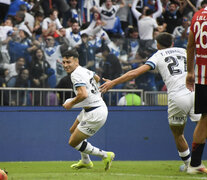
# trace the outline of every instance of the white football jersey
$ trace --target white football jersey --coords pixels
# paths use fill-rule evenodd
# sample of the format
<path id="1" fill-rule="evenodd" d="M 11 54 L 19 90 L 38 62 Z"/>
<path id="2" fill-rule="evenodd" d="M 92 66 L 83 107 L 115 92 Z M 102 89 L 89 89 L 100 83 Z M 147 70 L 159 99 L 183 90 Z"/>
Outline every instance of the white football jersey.
<path id="1" fill-rule="evenodd" d="M 115 26 L 114 25 L 116 18 L 116 14 L 118 10 L 120 7 L 120 5 L 111 5 L 113 6 L 109 9 L 106 8 L 105 4 L 104 4 L 100 7 L 96 7 L 98 8 L 98 12 L 99 12 L 101 16 L 101 20 L 107 23 L 106 24 L 106 25 L 103 26 L 104 29 L 111 29 Z"/>
<path id="2" fill-rule="evenodd" d="M 88 94 L 88 96 L 86 99 L 79 103 L 78 102 L 79 106 L 81 102 L 81 108 L 82 107 L 95 107 L 100 106 L 104 104 L 104 102 L 102 98 L 95 79 L 94 78 L 95 73 L 94 72 L 80 66 L 78 66 L 71 74 L 71 80 L 73 84 L 73 88 L 76 95 L 77 95 L 77 91 L 76 88 L 81 86 L 85 86 Z"/>
<path id="3" fill-rule="evenodd" d="M 187 65 L 186 50 L 182 48 L 178 48 L 174 47 L 173 48 L 169 48 L 157 51 L 151 58 L 149 58 L 145 64 L 150 65 L 153 69 L 157 69 L 161 75 L 164 82 L 167 87 L 168 93 L 168 98 L 172 98 L 175 96 L 181 96 L 190 92 L 186 87 L 185 81 L 186 82 L 187 69 Z"/>

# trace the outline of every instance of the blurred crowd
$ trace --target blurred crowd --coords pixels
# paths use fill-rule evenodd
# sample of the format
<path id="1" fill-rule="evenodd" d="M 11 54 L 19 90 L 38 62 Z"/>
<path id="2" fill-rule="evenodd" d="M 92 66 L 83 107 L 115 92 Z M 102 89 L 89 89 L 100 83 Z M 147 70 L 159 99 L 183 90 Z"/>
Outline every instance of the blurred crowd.
<path id="1" fill-rule="evenodd" d="M 80 65 L 85 67 L 94 71 L 101 77 L 112 79 L 116 78 L 127 71 L 136 68 L 144 63 L 148 57 L 157 51 L 155 37 L 161 32 L 168 32 L 174 35 L 174 46 L 179 47 L 186 48 L 190 24 L 194 13 L 207 5 L 207 0 L 0 0 L 0 87 L 21 87 L 44 88 L 71 88 L 71 84 L 65 71 L 63 70 L 61 52 L 69 49 L 76 48 L 79 53 L 79 57 Z M 142 89 L 145 91 L 157 91 L 166 90 L 164 84 L 156 70 L 141 76 L 131 82 L 133 88 Z M 126 87 L 126 83 L 113 88 L 121 89 Z M 22 100 L 22 106 L 28 103 Z M 36 92 L 35 96 L 40 96 Z"/>

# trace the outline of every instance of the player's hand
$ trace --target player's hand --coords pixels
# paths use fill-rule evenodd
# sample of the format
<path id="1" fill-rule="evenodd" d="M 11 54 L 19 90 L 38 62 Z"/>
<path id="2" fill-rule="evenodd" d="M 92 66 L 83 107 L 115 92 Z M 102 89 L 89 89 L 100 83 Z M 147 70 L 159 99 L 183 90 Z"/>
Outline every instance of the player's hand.
<path id="1" fill-rule="evenodd" d="M 104 84 L 103 84 L 99 87 L 100 91 L 100 92 L 105 93 L 106 92 L 114 86 L 112 81 L 108 79 L 102 78 L 105 82 Z"/>
<path id="2" fill-rule="evenodd" d="M 62 105 L 65 109 L 70 110 L 72 107 L 71 103 L 65 103 Z"/>
<path id="3" fill-rule="evenodd" d="M 186 86 L 190 91 L 194 91 L 195 77 L 194 73 L 187 73 L 186 80 Z"/>

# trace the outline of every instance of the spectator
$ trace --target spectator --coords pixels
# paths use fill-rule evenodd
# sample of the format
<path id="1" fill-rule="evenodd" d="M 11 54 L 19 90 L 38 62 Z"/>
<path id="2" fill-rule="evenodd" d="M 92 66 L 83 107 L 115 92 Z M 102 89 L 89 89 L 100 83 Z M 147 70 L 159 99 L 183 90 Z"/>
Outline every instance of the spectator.
<path id="1" fill-rule="evenodd" d="M 25 68 L 21 68 L 23 69 L 20 69 L 19 74 L 16 76 L 11 77 L 9 81 L 7 82 L 7 86 L 10 87 L 21 87 L 26 88 L 30 87 L 29 74 L 29 70 Z M 10 105 L 15 106 L 25 106 L 30 104 L 30 97 L 28 92 L 23 91 L 19 91 L 18 93 L 15 91 L 11 91 L 11 100 Z"/>
<path id="2" fill-rule="evenodd" d="M 93 18 L 91 22 L 87 28 L 82 30 L 81 33 L 81 34 L 85 33 L 89 35 L 90 37 L 90 43 L 96 48 L 98 48 L 102 46 L 102 43 L 104 43 L 108 44 L 110 41 L 108 34 L 103 30 L 102 26 L 106 25 L 105 24 L 104 22 L 100 20 L 100 14 L 98 12 L 94 12 L 93 14 Z"/>
<path id="3" fill-rule="evenodd" d="M 69 1 L 67 0 L 40 0 L 39 3 L 40 1 L 40 5 L 44 13 L 44 16 L 48 16 L 50 12 L 50 10 L 55 8 L 56 9 L 57 9 L 60 14 L 59 13 L 59 18 L 64 18 L 64 14 L 66 14 L 69 8 L 69 6 L 67 2 Z M 36 5 L 38 3 L 37 1 Z"/>
<path id="4" fill-rule="evenodd" d="M 119 9 L 117 13 L 117 15 L 119 18 L 121 23 L 121 27 L 125 34 L 127 28 L 129 25 L 133 25 L 132 18 L 131 6 L 133 1 L 134 0 L 127 0 L 126 3 L 126 5 L 122 8 Z"/>
<path id="5" fill-rule="evenodd" d="M 190 24 L 190 22 L 187 17 L 183 17 L 182 20 L 182 25 L 180 26 L 175 27 L 174 32 L 173 30 L 174 42 L 174 47 L 179 47 L 186 48 L 187 46 L 188 36 Z"/>
<path id="6" fill-rule="evenodd" d="M 46 61 L 43 50 L 41 49 L 37 49 L 34 53 L 30 67 L 30 73 L 31 83 L 31 87 L 44 88 L 49 88 L 49 87 L 53 88 L 57 85 L 54 82 L 56 82 L 55 79 L 53 79 L 53 83 L 51 82 L 50 84 L 49 80 L 51 80 L 52 82 L 52 78 L 54 78 L 54 74 L 55 74 L 53 69 L 51 69 L 49 63 Z"/>
<path id="7" fill-rule="evenodd" d="M 14 26 L 14 27 L 18 28 L 22 25 L 25 25 L 25 21 L 24 20 L 25 16 L 24 12 L 20 11 L 18 11 L 15 16 L 9 18 L 12 18 Z"/>
<path id="8" fill-rule="evenodd" d="M 58 18 L 58 11 L 55 9 L 50 9 L 49 13 L 49 17 L 46 17 L 43 21 L 42 28 L 42 32 L 44 37 L 49 36 L 58 37 L 59 35 L 59 29 L 63 28 L 62 27 L 62 26 Z"/>
<path id="9" fill-rule="evenodd" d="M 48 36 L 45 41 L 47 43 L 43 46 L 42 47 L 42 51 L 43 49 L 46 60 L 50 65 L 51 68 L 55 71 L 56 79 L 56 85 L 62 77 L 65 76 L 65 73 L 62 66 L 62 59 L 61 52 L 64 52 L 67 48 L 68 50 L 68 45 L 66 41 L 61 45 L 58 45 L 55 41 L 55 40 L 52 36 Z"/>
<path id="10" fill-rule="evenodd" d="M 93 46 L 97 53 L 98 49 L 99 49 L 104 45 L 108 45 L 111 41 L 107 33 L 101 28 L 98 30 L 98 28 L 95 30 L 93 30 L 97 32 L 92 32 L 91 35 L 89 33 L 90 39 L 90 46 Z M 98 26 L 100 27 L 102 23 L 101 22 L 99 19 L 96 23 L 95 29 L 97 25 Z M 96 31 L 97 30 L 99 31 Z"/>
<path id="11" fill-rule="evenodd" d="M 89 39 L 88 35 L 84 33 L 84 34 L 81 35 L 82 42 L 77 49 L 79 56 L 79 63 L 81 66 L 94 71 L 95 69 L 95 54 L 94 49 L 91 45 L 90 47 Z"/>
<path id="12" fill-rule="evenodd" d="M 71 27 L 73 29 L 71 29 L 72 31 L 66 34 L 66 38 L 67 38 L 69 42 L 69 46 L 72 48 L 76 48 L 82 43 L 81 38 L 80 27 L 77 21 L 75 23 L 74 21 Z"/>
<path id="13" fill-rule="evenodd" d="M 109 49 L 110 49 L 110 53 L 114 54 L 120 61 L 120 62 L 123 62 L 124 60 L 122 61 L 121 56 L 122 47 L 123 43 L 123 38 L 121 38 L 121 35 L 118 35 L 114 36 L 108 45 Z"/>
<path id="14" fill-rule="evenodd" d="M 37 39 L 40 35 L 42 35 L 42 25 L 44 18 L 44 17 L 43 13 L 39 12 L 36 12 L 35 15 L 35 20 L 34 25 L 33 32 Z"/>
<path id="15" fill-rule="evenodd" d="M 38 88 L 54 88 L 56 85 L 56 80 L 55 73 L 53 69 L 51 69 L 49 64 L 46 60 L 44 54 L 44 53 L 41 49 L 37 49 L 34 54 L 33 57 L 30 68 L 31 76 L 30 75 L 31 83 L 31 87 Z M 39 91 L 36 91 L 33 93 L 34 105 L 46 104 L 46 99 L 47 93 L 45 92 L 41 94 Z M 40 102 L 40 101 L 40 96 L 42 100 L 42 102 Z"/>
<path id="16" fill-rule="evenodd" d="M 34 16 L 27 12 L 27 6 L 23 4 L 21 5 L 20 6 L 20 11 L 24 12 L 25 16 L 24 21 L 28 24 L 29 28 L 28 28 L 30 31 L 31 33 L 33 31 L 34 25 L 34 20 L 35 22 Z"/>
<path id="17" fill-rule="evenodd" d="M 97 25 L 98 20 L 99 22 L 102 26 L 106 24 L 100 20 L 100 14 L 98 12 L 94 12 L 93 14 L 93 18 L 90 23 L 88 27 L 84 29 L 84 33 L 92 33 L 90 32 L 91 30 L 92 32 Z"/>
<path id="18" fill-rule="evenodd" d="M 183 1 L 185 0 L 179 0 L 181 4 L 182 3 L 183 3 L 185 7 L 183 11 L 183 16 L 185 16 L 190 19 L 192 19 L 193 15 L 198 9 L 196 7 L 196 0 L 189 0 Z"/>
<path id="19" fill-rule="evenodd" d="M 121 4 L 119 5 L 114 5 L 112 4 L 112 0 L 106 0 L 104 4 L 100 7 L 99 6 L 97 7 L 94 6 L 93 9 L 93 11 L 98 11 L 100 13 L 101 19 L 107 25 L 103 26 L 104 30 L 108 33 L 110 37 L 116 34 L 124 35 L 124 33 L 121 27 L 120 19 L 119 18 L 116 14 L 119 8 L 121 8 L 125 6 L 125 4 L 124 0 L 121 0 Z"/>
<path id="20" fill-rule="evenodd" d="M 25 6 L 26 4 L 27 9 L 30 10 L 31 10 L 32 6 L 28 3 L 22 0 L 13 0 L 10 5 L 9 8 L 7 15 L 8 16 L 15 16 L 16 14 L 20 9 L 20 5 L 24 4 Z"/>
<path id="21" fill-rule="evenodd" d="M 0 68 L 0 87 L 6 87 L 6 76 L 7 76 L 9 72 L 8 69 L 6 69 Z M 8 91 L 0 91 L 0 104 L 1 106 L 5 105 L 5 106 L 9 105 L 9 102 Z"/>
<path id="22" fill-rule="evenodd" d="M 92 22 L 91 21 L 93 18 L 93 13 L 91 12 L 91 8 L 93 8 L 93 6 L 99 6 L 100 2 L 100 0 L 85 0 L 83 6 L 84 10 L 85 22 L 86 23 Z"/>
<path id="23" fill-rule="evenodd" d="M 157 50 L 152 47 L 154 40 L 153 36 L 154 30 L 158 28 L 158 25 L 154 18 L 152 17 L 153 13 L 154 12 L 150 9 L 147 9 L 146 11 L 146 15 L 139 20 L 138 23 L 138 30 L 140 39 L 139 44 L 140 44 L 139 49 L 138 51 L 140 55 L 144 58 L 146 58 L 143 52 L 147 51 L 148 52 L 147 56 L 148 56 L 155 52 Z"/>
<path id="24" fill-rule="evenodd" d="M 146 17 L 146 11 L 150 9 L 152 13 L 151 16 L 152 14 L 153 19 L 155 19 L 155 20 L 159 17 L 161 16 L 162 12 L 162 5 L 161 0 L 157 0 L 157 5 L 158 9 L 154 12 L 154 8 L 152 9 L 151 9 L 148 7 L 147 6 L 143 7 L 143 11 L 141 14 L 137 9 L 137 4 L 139 0 L 134 0 L 131 8 L 133 14 L 137 21 L 137 26 L 139 26 L 138 23 L 140 18 L 144 17 L 145 15 Z"/>
<path id="25" fill-rule="evenodd" d="M 102 55 L 104 60 L 102 65 L 100 66 L 101 70 L 101 77 L 109 79 L 114 79 L 120 76 L 122 72 L 122 68 L 118 58 L 113 54 L 110 54 L 110 49 L 106 46 L 105 45 L 102 49 Z M 109 98 L 108 94 L 104 94 L 104 96 L 103 98 L 107 105 L 111 105 L 113 105 L 112 106 L 117 104 L 117 94 L 113 93 L 111 95 L 112 99 L 111 104 L 109 104 Z M 121 89 L 123 85 L 122 84 L 115 87 L 113 88 L 116 89 Z M 120 99 L 121 95 L 121 94 L 119 94 L 118 96 Z"/>
<path id="26" fill-rule="evenodd" d="M 140 96 L 135 93 L 131 92 L 127 92 L 129 93 L 125 93 L 119 100 L 117 104 L 119 106 L 137 106 L 141 105 L 142 101 L 141 103 L 141 99 Z M 131 82 L 127 82 L 124 86 L 123 89 L 137 89 L 136 84 L 135 86 L 134 81 L 129 81 Z"/>
<path id="27" fill-rule="evenodd" d="M 57 88 L 61 88 L 72 89 L 73 87 L 70 76 L 70 74 L 68 74 L 61 79 L 60 80 L 56 87 Z M 66 92 L 59 91 L 57 92 L 59 96 L 59 105 L 62 105 L 65 101 L 66 99 L 75 97 L 75 96 L 74 92 L 70 92 L 66 91 Z"/>
<path id="28" fill-rule="evenodd" d="M 207 0 L 203 0 L 201 3 L 200 7 L 197 9 L 201 9 L 206 7 L 207 5 Z"/>
<path id="29" fill-rule="evenodd" d="M 19 33 L 18 31 L 14 31 L 11 35 L 11 36 L 8 37 L 6 41 L 8 42 L 8 50 L 10 57 L 10 63 L 16 62 L 16 59 L 22 57 L 24 57 L 26 61 L 26 65 L 28 66 L 31 60 L 31 53 L 37 49 L 39 45 L 40 45 L 38 41 L 34 40 L 32 41 L 29 36 L 30 31 L 27 29 L 25 25 L 21 25 Z"/>
<path id="30" fill-rule="evenodd" d="M 80 26 L 82 25 L 81 12 L 80 8 L 78 6 L 78 1 L 76 0 L 69 0 L 69 7 L 70 7 L 66 13 L 64 13 L 63 20 L 63 25 L 65 28 L 68 20 L 68 19 L 72 19 L 72 18 L 76 19 L 76 20 Z"/>
<path id="31" fill-rule="evenodd" d="M 0 13 L 1 11 L 0 16 L 0 24 L 2 24 L 5 20 L 5 18 L 8 12 L 9 7 L 11 3 L 11 1 L 9 0 L 0 0 Z"/>
<path id="32" fill-rule="evenodd" d="M 91 35 L 95 35 L 96 33 L 96 32 L 100 31 L 100 26 L 98 27 L 96 27 L 92 29 L 88 28 L 89 29 L 80 30 L 80 27 L 77 21 L 74 21 L 72 24 L 71 31 L 66 31 L 66 38 L 68 39 L 70 48 L 78 48 L 81 43 L 82 43 L 81 36 L 84 33 Z"/>
<path id="33" fill-rule="evenodd" d="M 13 31 L 13 24 L 11 19 L 7 19 L 2 27 L 1 25 L 0 28 L 0 52 L 1 56 L 2 60 L 1 58 L 1 63 L 10 63 L 10 58 L 7 48 L 8 38 L 7 40 L 8 35 L 12 33 Z"/>
<path id="34" fill-rule="evenodd" d="M 171 2 L 168 7 L 168 8 L 163 14 L 164 19 L 167 25 L 166 30 L 167 32 L 172 34 L 174 30 L 175 27 L 180 25 L 181 24 L 181 20 L 183 15 L 183 11 L 185 6 L 184 5 L 186 4 L 181 3 L 180 2 L 179 7 L 177 11 L 177 4 L 175 2 Z"/>
<path id="35" fill-rule="evenodd" d="M 68 37 L 72 31 L 72 27 L 73 23 L 77 22 L 73 17 L 72 19 L 68 19 L 67 24 L 67 28 L 65 28 L 66 32 L 66 37 Z"/>
<path id="36" fill-rule="evenodd" d="M 9 73 L 7 69 L 0 68 L 0 87 L 6 87 L 6 79 L 5 78 L 8 74 Z"/>
<path id="37" fill-rule="evenodd" d="M 127 52 L 128 56 L 128 62 L 133 62 L 134 59 L 135 61 L 137 54 L 138 49 L 139 47 L 138 34 L 138 30 L 139 29 L 135 28 L 132 27 L 128 29 L 128 35 L 125 42 L 124 41 L 123 49 Z"/>
<path id="38" fill-rule="evenodd" d="M 120 64 L 119 60 L 114 54 L 110 54 L 110 49 L 106 46 L 105 45 L 102 49 L 102 53 L 104 61 L 102 67 L 102 77 L 109 79 L 114 79 L 120 76 L 122 72 L 121 64 Z"/>
<path id="39" fill-rule="evenodd" d="M 5 78 L 7 83 L 9 79 L 14 76 L 17 76 L 22 68 L 24 68 L 25 64 L 25 59 L 23 57 L 19 57 L 21 58 L 18 58 L 16 62 L 9 64 L 5 63 L 0 65 L 5 69 L 8 69 L 8 73 L 6 77 Z"/>

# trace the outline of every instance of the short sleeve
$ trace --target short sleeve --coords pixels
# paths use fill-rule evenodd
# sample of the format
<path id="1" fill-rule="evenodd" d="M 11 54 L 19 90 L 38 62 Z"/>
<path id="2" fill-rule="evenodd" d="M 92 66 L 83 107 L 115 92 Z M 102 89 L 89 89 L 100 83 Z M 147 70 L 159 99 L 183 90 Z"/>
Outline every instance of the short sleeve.
<path id="1" fill-rule="evenodd" d="M 81 75 L 77 74 L 72 74 L 71 76 L 71 80 L 73 83 L 75 88 L 82 86 L 86 86 L 86 83 Z"/>

